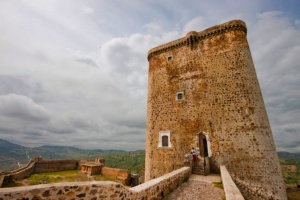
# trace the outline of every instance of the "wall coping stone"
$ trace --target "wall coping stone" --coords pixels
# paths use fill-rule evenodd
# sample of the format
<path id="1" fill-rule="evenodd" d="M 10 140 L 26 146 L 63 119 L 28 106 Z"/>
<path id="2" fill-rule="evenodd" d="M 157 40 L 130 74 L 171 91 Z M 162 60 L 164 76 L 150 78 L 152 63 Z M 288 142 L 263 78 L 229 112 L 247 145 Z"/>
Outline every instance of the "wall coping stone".
<path id="1" fill-rule="evenodd" d="M 220 168 L 222 181 L 226 198 L 226 200 L 244 200 L 244 198 L 241 193 L 240 191 L 232 179 L 227 169 L 224 165 L 221 165 Z"/>
<path id="2" fill-rule="evenodd" d="M 174 176 L 177 174 L 180 174 L 182 172 L 191 170 L 190 169 L 190 167 L 183 167 L 181 168 L 176 170 L 162 176 L 148 181 L 140 185 L 138 185 L 132 188 L 130 188 L 130 190 L 136 192 L 140 192 L 152 187 L 157 184 L 158 184 L 164 180 L 165 180 Z"/>

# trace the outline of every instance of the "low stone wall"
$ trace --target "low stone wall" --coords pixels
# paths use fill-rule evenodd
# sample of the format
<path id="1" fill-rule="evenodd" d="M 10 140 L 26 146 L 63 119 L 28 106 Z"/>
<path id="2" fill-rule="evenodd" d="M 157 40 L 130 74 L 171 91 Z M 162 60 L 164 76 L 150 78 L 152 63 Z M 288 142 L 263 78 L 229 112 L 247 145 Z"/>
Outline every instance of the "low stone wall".
<path id="1" fill-rule="evenodd" d="M 78 160 L 42 160 L 35 163 L 34 171 L 35 173 L 48 172 L 52 172 L 70 170 L 74 170 L 78 168 Z"/>
<path id="2" fill-rule="evenodd" d="M 78 167 L 78 161 L 76 160 L 48 160 L 44 161 L 39 158 L 34 158 L 24 167 L 10 172 L 6 172 L 2 173 L 2 178 L 0 182 L 0 188 L 4 185 L 8 184 L 13 181 L 16 180 L 20 180 L 30 176 L 32 173 L 47 172 L 61 171 L 68 170 L 77 169 Z"/>
<path id="3" fill-rule="evenodd" d="M 232 179 L 229 173 L 224 165 L 221 165 L 220 168 L 222 180 L 222 183 L 223 185 L 226 198 L 226 200 L 244 200 L 244 198 L 240 191 Z"/>
<path id="4" fill-rule="evenodd" d="M 40 158 L 33 158 L 25 167 L 9 172 L 5 172 L 1 174 L 3 176 L 0 183 L 0 187 L 1 189 L 2 185 L 6 185 L 15 180 L 20 180 L 30 176 L 32 173 L 51 172 L 70 170 L 74 170 L 79 169 L 80 162 L 81 164 L 86 162 L 85 161 L 71 160 L 43 160 Z M 108 178 L 113 179 L 125 185 L 129 186 L 131 181 L 131 177 L 129 171 L 124 169 L 119 169 L 106 167 L 102 167 L 101 171 L 101 175 L 102 175 Z"/>
<path id="5" fill-rule="evenodd" d="M 122 199 L 118 197 L 123 197 L 127 198 L 130 194 L 130 193 L 124 186 L 119 183 L 108 181 L 100 181 L 98 182 L 79 182 L 48 184 L 33 186 L 29 186 L 13 188 L 4 188 L 0 189 L 0 200 L 30 199 L 40 199 L 55 200 L 62 199 L 66 200 L 75 199 L 88 199 L 92 200 L 103 199 Z"/>
<path id="6" fill-rule="evenodd" d="M 105 167 L 102 167 L 101 171 L 101 175 L 105 176 L 105 177 L 116 180 L 121 183 L 125 185 L 130 185 L 131 177 L 129 171 L 125 169 L 121 169 Z"/>
<path id="7" fill-rule="evenodd" d="M 1 181 L 0 183 L 0 187 L 1 187 L 8 184 L 14 180 L 20 180 L 24 178 L 28 177 L 33 173 L 34 167 L 35 162 L 34 161 L 30 161 L 25 167 L 9 172 L 5 172 L 2 176 L 3 176 Z"/>
<path id="8" fill-rule="evenodd" d="M 191 174 L 191 168 L 189 167 L 184 167 L 179 169 L 162 176 L 155 179 L 153 179 L 147 182 L 132 188 L 130 190 L 138 194 L 137 199 L 162 199 L 179 186 L 185 181 L 187 181 L 189 177 Z"/>
<path id="9" fill-rule="evenodd" d="M 124 187 L 122 184 L 109 181 L 89 182 L 58 183 L 56 184 L 48 184 L 33 186 L 29 186 L 13 188 L 0 188 L 0 200 L 30 199 L 46 199 L 51 200 L 62 199 L 66 200 L 77 199 L 103 200 L 114 199 L 126 199 L 130 200 L 147 199 L 161 199 L 179 186 L 183 181 L 187 180 L 190 175 L 190 167 L 184 167 L 165 175 L 149 181 L 145 183 L 129 189 Z"/>

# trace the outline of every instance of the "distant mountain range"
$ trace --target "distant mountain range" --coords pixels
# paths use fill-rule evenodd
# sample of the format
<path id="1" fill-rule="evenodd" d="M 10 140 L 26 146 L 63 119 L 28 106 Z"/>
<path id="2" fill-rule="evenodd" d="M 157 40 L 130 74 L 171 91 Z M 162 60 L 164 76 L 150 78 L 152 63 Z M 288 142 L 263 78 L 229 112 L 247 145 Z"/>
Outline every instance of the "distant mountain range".
<path id="1" fill-rule="evenodd" d="M 38 147 L 32 148 L 26 147 L 6 141 L 7 140 L 0 139 L 0 171 L 8 171 L 20 168 L 19 167 L 19 164 L 27 164 L 30 159 L 39 156 L 46 160 L 51 159 L 92 159 L 103 156 L 111 154 L 118 154 L 129 153 L 122 150 L 103 150 L 99 149 L 93 150 L 88 150 L 65 146 L 47 146 L 49 145 Z M 139 152 L 138 150 L 133 152 Z"/>
<path id="2" fill-rule="evenodd" d="M 19 168 L 18 164 L 27 164 L 30 159 L 35 157 L 40 156 L 44 159 L 89 159 L 93 159 L 97 157 L 105 157 L 112 154 L 119 154 L 126 155 L 129 153 L 135 153 L 144 154 L 145 152 L 144 150 L 129 152 L 121 150 L 103 150 L 99 149 L 93 150 L 88 150 L 65 146 L 47 146 L 49 145 L 38 147 L 32 148 L 26 147 L 6 141 L 7 140 L 0 139 L 0 171 L 8 171 L 13 170 Z M 294 160 L 300 163 L 300 153 L 278 152 L 279 158 L 287 160 Z"/>
<path id="3" fill-rule="evenodd" d="M 278 152 L 278 157 L 282 159 L 289 160 L 294 160 L 298 162 L 300 162 L 300 153 L 296 153 L 282 152 Z"/>

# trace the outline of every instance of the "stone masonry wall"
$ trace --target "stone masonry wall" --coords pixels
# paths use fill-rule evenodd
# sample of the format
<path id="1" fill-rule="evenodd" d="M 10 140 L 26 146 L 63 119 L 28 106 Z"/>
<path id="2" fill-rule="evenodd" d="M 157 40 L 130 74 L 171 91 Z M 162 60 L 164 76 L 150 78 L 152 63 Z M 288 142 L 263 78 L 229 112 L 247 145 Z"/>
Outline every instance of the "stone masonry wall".
<path id="1" fill-rule="evenodd" d="M 20 180 L 24 178 L 28 177 L 33 173 L 34 169 L 35 161 L 31 160 L 25 167 L 15 170 L 11 172 L 4 172 L 2 176 L 2 182 L 0 183 L 0 187 L 1 189 L 2 185 L 7 184 L 13 181 L 14 180 Z"/>
<path id="2" fill-rule="evenodd" d="M 199 132 L 205 132 L 210 143 L 210 166 L 212 172 L 219 173 L 219 165 L 225 165 L 234 181 L 269 199 L 287 199 L 282 175 L 271 130 L 247 40 L 246 36 L 247 30 L 244 22 L 235 20 L 205 30 L 201 32 L 190 32 L 185 37 L 152 49 L 148 53 L 149 68 L 148 89 L 146 151 L 146 167 L 145 177 L 146 181 L 163 175 L 184 165 L 184 155 L 190 152 L 193 147 L 197 146 L 196 137 Z M 160 132 L 166 132 L 170 134 L 169 138 L 171 145 L 167 147 L 159 147 L 160 139 Z M 184 95 L 182 100 L 176 100 L 176 95 L 179 91 Z"/>
<path id="3" fill-rule="evenodd" d="M 101 171 L 101 175 L 106 176 L 104 177 L 110 178 L 116 180 L 121 183 L 125 185 L 130 185 L 131 177 L 129 171 L 125 169 L 121 169 L 105 167 L 102 167 Z"/>
<path id="4" fill-rule="evenodd" d="M 61 171 L 70 170 L 74 170 L 78 168 L 78 160 L 42 160 L 40 161 L 35 163 L 34 172 L 38 173 L 43 172 L 50 172 Z"/>
<path id="5" fill-rule="evenodd" d="M 89 182 L 76 182 L 68 183 L 48 184 L 33 186 L 29 186 L 13 188 L 0 188 L 0 200 L 36 200 L 40 199 L 55 200 L 67 200 L 76 199 L 83 200 L 87 199 L 94 200 L 111 200 L 115 199 L 122 200 L 120 199 L 127 200 L 154 199 L 161 199 L 180 185 L 182 182 L 187 180 L 190 175 L 190 167 L 184 167 L 156 179 L 154 179 L 148 182 L 129 189 L 124 187 L 122 184 L 109 181 Z"/>
<path id="6" fill-rule="evenodd" d="M 33 159 L 24 167 L 20 169 L 15 170 L 11 172 L 7 172 L 3 173 L 3 177 L 1 177 L 0 188 L 1 188 L 3 184 L 8 184 L 8 183 L 13 181 L 14 180 L 20 180 L 30 176 L 32 173 L 51 172 L 70 170 L 74 170 L 79 169 L 79 165 L 81 162 L 81 164 L 85 163 L 84 161 L 72 160 L 51 160 Z M 129 171 L 124 169 L 112 168 L 106 167 L 102 167 L 101 171 L 101 175 L 102 175 L 108 178 L 113 179 L 125 185 L 130 185 L 131 177 Z"/>
<path id="7" fill-rule="evenodd" d="M 38 158 L 33 158 L 35 159 L 30 160 L 28 164 L 24 167 L 10 172 L 4 172 L 2 176 L 2 181 L 0 185 L 0 189 L 3 185 L 10 183 L 14 180 L 20 180 L 30 176 L 33 173 L 47 172 L 51 172 L 69 170 L 77 169 L 78 167 L 78 161 L 76 160 L 42 160 Z"/>

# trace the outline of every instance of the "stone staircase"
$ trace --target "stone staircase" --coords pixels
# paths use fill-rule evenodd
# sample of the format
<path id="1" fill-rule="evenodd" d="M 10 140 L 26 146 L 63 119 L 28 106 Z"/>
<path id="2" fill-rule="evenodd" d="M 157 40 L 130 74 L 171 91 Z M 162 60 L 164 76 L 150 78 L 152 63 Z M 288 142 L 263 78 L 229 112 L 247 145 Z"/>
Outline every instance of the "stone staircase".
<path id="1" fill-rule="evenodd" d="M 202 159 L 197 159 L 196 162 L 193 162 L 192 170 L 192 174 L 204 175 L 208 175 L 209 173 L 209 163 L 207 158 L 205 158 L 206 160 L 205 164 L 204 162 L 204 158 L 200 158 Z"/>

